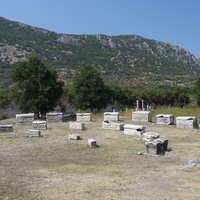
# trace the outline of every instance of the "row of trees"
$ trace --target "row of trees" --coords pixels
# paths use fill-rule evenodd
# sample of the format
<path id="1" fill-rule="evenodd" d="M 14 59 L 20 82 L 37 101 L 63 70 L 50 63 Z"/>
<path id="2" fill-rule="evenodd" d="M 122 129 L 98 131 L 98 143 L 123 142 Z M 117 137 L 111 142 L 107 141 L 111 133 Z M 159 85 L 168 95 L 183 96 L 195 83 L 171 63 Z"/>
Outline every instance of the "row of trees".
<path id="1" fill-rule="evenodd" d="M 64 98 L 66 102 L 71 104 L 78 109 L 85 110 L 89 108 L 92 110 L 105 108 L 109 103 L 115 106 L 120 104 L 130 107 L 134 107 L 136 103 L 136 100 L 143 100 L 148 104 L 158 106 L 168 105 L 181 107 L 190 103 L 190 97 L 188 92 L 185 88 L 164 86 L 147 88 L 138 87 L 125 87 L 109 84 L 105 84 L 100 72 L 97 68 L 89 64 L 83 63 L 79 69 L 79 73 L 73 77 L 73 82 L 72 86 L 64 86 L 63 82 L 59 80 L 56 71 L 47 67 L 35 54 L 31 54 L 28 61 L 20 61 L 13 67 L 11 75 L 12 81 L 15 83 L 12 89 L 12 98 L 14 98 L 21 109 L 25 112 L 33 112 L 39 114 L 45 114 L 45 113 L 53 110 L 57 104 L 59 99 Z M 198 105 L 200 105 L 200 80 L 199 78 L 195 85 L 195 92 Z"/>

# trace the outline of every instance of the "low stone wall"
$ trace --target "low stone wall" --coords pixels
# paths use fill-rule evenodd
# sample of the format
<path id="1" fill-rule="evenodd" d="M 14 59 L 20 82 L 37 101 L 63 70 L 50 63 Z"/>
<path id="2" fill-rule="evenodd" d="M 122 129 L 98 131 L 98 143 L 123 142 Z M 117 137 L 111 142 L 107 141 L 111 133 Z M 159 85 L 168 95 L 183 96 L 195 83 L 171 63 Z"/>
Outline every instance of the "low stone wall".
<path id="1" fill-rule="evenodd" d="M 180 117 L 176 117 L 176 127 L 178 128 L 193 129 L 198 129 L 199 127 L 197 119 L 197 117 L 191 116 L 178 116 Z"/>
<path id="2" fill-rule="evenodd" d="M 157 120 L 157 124 L 167 125 L 171 125 L 174 124 L 174 116 L 170 114 L 159 114 L 157 115 L 156 116 Z"/>
<path id="3" fill-rule="evenodd" d="M 149 111 L 136 111 L 132 112 L 132 121 L 136 121 L 147 122 L 152 122 L 152 113 Z"/>
<path id="4" fill-rule="evenodd" d="M 26 114 L 16 114 L 16 124 L 19 124 L 17 125 L 22 124 L 22 125 L 25 124 L 32 124 L 32 123 L 34 120 L 34 115 L 35 117 L 34 113 L 30 113 Z"/>
<path id="5" fill-rule="evenodd" d="M 77 121 L 92 121 L 92 113 L 77 113 L 76 116 Z"/>

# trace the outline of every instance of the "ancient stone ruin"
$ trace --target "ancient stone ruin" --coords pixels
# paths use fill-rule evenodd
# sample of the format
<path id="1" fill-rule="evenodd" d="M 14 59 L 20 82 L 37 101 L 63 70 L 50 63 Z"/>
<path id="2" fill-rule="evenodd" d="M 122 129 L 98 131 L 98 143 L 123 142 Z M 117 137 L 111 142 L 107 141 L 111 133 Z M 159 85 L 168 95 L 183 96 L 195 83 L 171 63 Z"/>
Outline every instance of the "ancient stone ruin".
<path id="1" fill-rule="evenodd" d="M 124 134 L 128 135 L 132 135 L 141 137 L 142 135 L 145 131 L 146 127 L 142 125 L 127 124 L 125 124 L 124 127 Z"/>
<path id="2" fill-rule="evenodd" d="M 104 121 L 108 120 L 113 121 L 119 121 L 119 112 L 104 112 Z"/>
<path id="3" fill-rule="evenodd" d="M 17 125 L 22 124 L 32 124 L 32 123 L 34 120 L 34 113 L 29 113 L 27 114 L 16 114 L 16 123 Z"/>
<path id="4" fill-rule="evenodd" d="M 61 113 L 46 113 L 46 121 L 49 122 L 62 122 L 62 120 L 63 114 Z"/>
<path id="5" fill-rule="evenodd" d="M 142 134 L 142 139 L 148 142 L 148 141 L 152 141 L 158 138 L 159 138 L 159 134 L 154 132 L 147 132 Z"/>
<path id="6" fill-rule="evenodd" d="M 32 137 L 40 137 L 41 136 L 41 132 L 38 130 L 28 130 L 25 134 L 25 136 Z"/>
<path id="7" fill-rule="evenodd" d="M 88 139 L 88 146 L 91 147 L 99 147 L 97 145 L 97 141 L 93 139 Z"/>
<path id="8" fill-rule="evenodd" d="M 13 132 L 13 125 L 0 125 L 0 132 Z"/>
<path id="9" fill-rule="evenodd" d="M 180 117 L 176 117 L 176 127 L 178 128 L 193 129 L 198 129 L 199 127 L 198 122 L 196 117 L 192 116 L 178 116 Z"/>
<path id="10" fill-rule="evenodd" d="M 123 130 L 124 126 L 123 123 L 119 123 L 107 120 L 106 121 L 102 121 L 102 129 L 118 130 Z"/>
<path id="11" fill-rule="evenodd" d="M 71 129 L 75 129 L 84 130 L 85 128 L 85 123 L 81 122 L 69 122 L 69 128 Z"/>
<path id="12" fill-rule="evenodd" d="M 77 113 L 76 116 L 76 120 L 79 121 L 92 121 L 92 113 Z"/>
<path id="13" fill-rule="evenodd" d="M 80 135 L 78 134 L 72 133 L 74 134 L 69 134 L 68 137 L 69 140 L 80 140 Z"/>
<path id="14" fill-rule="evenodd" d="M 43 130 L 47 129 L 47 122 L 45 121 L 33 121 L 32 124 L 32 128 L 35 129 L 43 129 Z"/>
<path id="15" fill-rule="evenodd" d="M 152 141 L 147 142 L 145 143 L 146 147 L 146 152 L 147 154 L 156 155 L 165 153 L 166 150 L 167 152 L 168 141 L 167 139 L 159 138 L 157 139 L 156 139 Z"/>
<path id="16" fill-rule="evenodd" d="M 174 116 L 170 114 L 159 114 L 157 115 L 156 116 L 157 120 L 157 124 L 167 125 L 171 125 L 174 124 Z"/>
<path id="17" fill-rule="evenodd" d="M 132 121 L 149 122 L 152 122 L 152 113 L 149 111 L 135 111 L 133 112 L 132 113 Z"/>

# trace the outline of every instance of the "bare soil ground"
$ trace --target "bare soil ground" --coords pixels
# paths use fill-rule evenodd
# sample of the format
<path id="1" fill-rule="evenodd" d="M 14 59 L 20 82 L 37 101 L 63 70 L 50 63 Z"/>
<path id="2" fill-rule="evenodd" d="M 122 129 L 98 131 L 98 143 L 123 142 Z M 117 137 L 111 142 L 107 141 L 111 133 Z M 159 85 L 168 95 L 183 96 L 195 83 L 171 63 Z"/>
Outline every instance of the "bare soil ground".
<path id="1" fill-rule="evenodd" d="M 102 130 L 101 125 L 101 119 L 96 119 L 91 122 L 86 122 L 86 131 L 69 130 L 69 122 L 65 123 L 48 123 L 48 130 L 41 130 L 42 137 L 36 138 L 25 137 L 26 130 L 31 128 L 31 126 L 23 126 L 15 124 L 15 119 L 10 119 L 0 122 L 2 124 L 14 124 L 14 133 L 0 133 L 0 199 L 7 200 L 13 199 L 16 200 L 76 200 L 82 199 L 93 200 L 147 200 L 151 199 L 158 200 L 195 200 L 200 199 L 200 166 L 186 169 L 183 168 L 189 160 L 196 158 L 200 158 L 200 130 L 193 130 L 177 129 L 174 125 L 170 126 L 164 125 L 158 125 L 154 123 L 142 123 L 146 128 L 146 132 L 153 131 L 159 133 L 161 137 L 166 137 L 169 141 L 168 147 L 171 151 L 166 152 L 166 154 L 157 156 L 144 155 L 138 155 L 138 152 L 146 153 L 145 143 L 142 139 L 136 136 L 123 135 L 123 131 L 106 130 Z M 85 147 L 89 138 L 97 139 L 98 148 Z M 68 140 L 68 133 L 77 133 L 81 135 L 82 140 Z M 133 123 L 129 120 L 121 120 L 122 124 Z"/>

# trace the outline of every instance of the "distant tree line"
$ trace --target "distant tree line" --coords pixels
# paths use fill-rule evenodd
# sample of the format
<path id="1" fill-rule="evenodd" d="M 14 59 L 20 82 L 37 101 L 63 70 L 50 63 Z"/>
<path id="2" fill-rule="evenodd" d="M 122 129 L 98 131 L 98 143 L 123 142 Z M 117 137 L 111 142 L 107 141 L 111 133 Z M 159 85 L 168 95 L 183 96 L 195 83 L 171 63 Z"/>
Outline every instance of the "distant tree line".
<path id="1" fill-rule="evenodd" d="M 146 88 L 141 86 L 129 87 L 131 86 L 122 86 L 111 84 L 105 84 L 100 71 L 97 67 L 87 63 L 82 63 L 79 69 L 79 73 L 73 76 L 73 84 L 65 86 L 63 82 L 59 80 L 56 71 L 46 66 L 41 59 L 38 58 L 36 54 L 32 54 L 27 61 L 19 61 L 13 68 L 11 74 L 11 78 L 14 84 L 12 88 L 0 90 L 0 107 L 3 107 L 5 104 L 14 99 L 23 112 L 31 112 L 44 114 L 45 113 L 53 110 L 61 98 L 76 108 L 81 110 L 92 109 L 90 110 L 96 109 L 100 110 L 104 108 L 109 104 L 112 104 L 113 106 L 122 105 L 132 108 L 136 106 L 136 100 L 144 100 L 146 104 L 153 106 L 151 107 L 166 106 L 173 106 L 182 107 L 189 104 L 191 100 L 191 94 L 193 96 L 199 106 L 200 106 L 200 77 L 196 82 L 193 89 L 191 88 L 164 86 L 150 87 Z"/>

